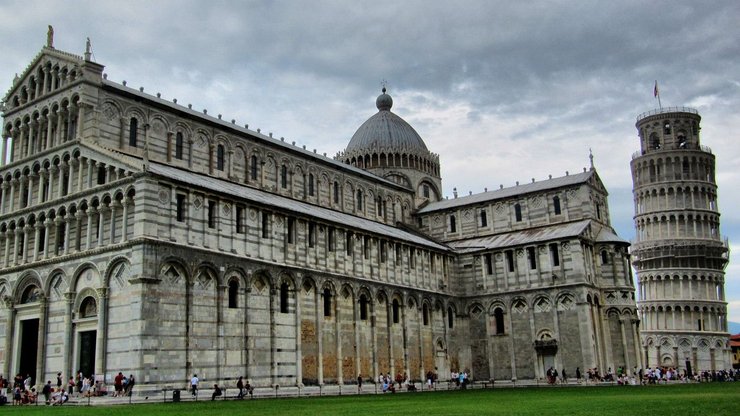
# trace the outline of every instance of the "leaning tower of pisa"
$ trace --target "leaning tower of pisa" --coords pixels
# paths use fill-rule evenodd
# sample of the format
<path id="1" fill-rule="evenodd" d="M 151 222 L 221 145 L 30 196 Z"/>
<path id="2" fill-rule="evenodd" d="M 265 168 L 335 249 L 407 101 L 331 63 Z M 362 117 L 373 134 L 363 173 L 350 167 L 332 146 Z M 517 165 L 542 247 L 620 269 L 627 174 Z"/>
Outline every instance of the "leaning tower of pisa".
<path id="1" fill-rule="evenodd" d="M 720 216 L 717 203 L 717 185 L 715 179 L 715 157 L 711 150 L 700 142 L 700 116 L 696 109 L 671 107 L 654 110 L 640 115 L 636 123 L 641 149 L 634 154 L 631 163 L 635 212 L 636 239 L 632 247 L 633 264 L 638 274 L 639 288 L 638 308 L 641 315 L 641 340 L 647 365 L 671 367 L 694 372 L 730 368 L 730 354 L 724 291 L 724 270 L 728 261 L 728 245 L 719 232 Z"/>

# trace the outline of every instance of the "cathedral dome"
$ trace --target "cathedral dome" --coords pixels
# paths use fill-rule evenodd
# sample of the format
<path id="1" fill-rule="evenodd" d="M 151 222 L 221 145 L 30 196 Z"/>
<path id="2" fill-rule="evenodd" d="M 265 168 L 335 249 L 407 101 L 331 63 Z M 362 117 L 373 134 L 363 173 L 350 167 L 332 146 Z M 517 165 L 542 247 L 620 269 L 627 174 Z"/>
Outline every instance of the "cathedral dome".
<path id="1" fill-rule="evenodd" d="M 345 156 L 356 156 L 377 153 L 402 153 L 429 156 L 429 152 L 424 142 L 417 132 L 403 119 L 390 111 L 393 104 L 391 96 L 386 93 L 387 89 L 383 88 L 382 93 L 376 100 L 376 105 L 379 111 L 362 124 L 353 136 L 344 152 Z"/>

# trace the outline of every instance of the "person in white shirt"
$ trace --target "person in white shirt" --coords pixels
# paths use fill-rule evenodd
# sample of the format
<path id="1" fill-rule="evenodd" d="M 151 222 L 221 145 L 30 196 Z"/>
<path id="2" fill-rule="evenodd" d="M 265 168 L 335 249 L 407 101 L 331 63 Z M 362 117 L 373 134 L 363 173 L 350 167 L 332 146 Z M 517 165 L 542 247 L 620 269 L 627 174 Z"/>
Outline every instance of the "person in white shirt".
<path id="1" fill-rule="evenodd" d="M 199 379 L 198 380 L 197 374 L 194 374 L 190 381 L 191 387 L 191 393 L 194 398 L 197 394 L 197 391 Z"/>

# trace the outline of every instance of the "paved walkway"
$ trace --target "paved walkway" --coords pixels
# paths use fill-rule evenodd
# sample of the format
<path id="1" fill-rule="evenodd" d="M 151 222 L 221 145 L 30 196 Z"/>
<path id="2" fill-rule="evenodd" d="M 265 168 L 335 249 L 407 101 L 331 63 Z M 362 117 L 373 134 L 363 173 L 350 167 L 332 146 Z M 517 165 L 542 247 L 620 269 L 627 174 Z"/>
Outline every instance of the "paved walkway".
<path id="1" fill-rule="evenodd" d="M 382 386 L 372 383 L 364 383 L 362 392 L 358 392 L 357 386 L 352 384 L 342 385 L 307 386 L 303 387 L 291 386 L 274 388 L 266 387 L 255 388 L 252 397 L 248 396 L 244 398 L 245 401 L 259 399 L 294 397 L 305 397 L 351 395 L 357 395 L 392 394 L 382 392 Z M 73 395 L 65 405 L 99 406 L 144 403 L 173 402 L 173 389 L 161 390 L 146 390 L 134 388 L 134 396 L 126 397 L 77 397 Z M 468 385 L 467 389 L 518 388 L 541 388 L 576 387 L 617 386 L 616 382 L 603 382 L 599 383 L 587 382 L 577 383 L 574 378 L 567 383 L 561 383 L 552 385 L 540 380 L 498 381 L 494 383 L 488 382 L 476 382 Z M 200 389 L 197 397 L 193 397 L 189 391 L 182 389 L 180 393 L 180 402 L 210 401 L 213 389 Z M 435 384 L 434 391 L 460 390 L 459 386 L 452 382 L 443 381 Z M 216 400 L 236 400 L 237 389 L 227 387 Z M 414 383 L 417 392 L 429 392 L 427 385 L 419 382 Z M 407 388 L 395 390 L 400 394 L 410 393 Z M 676 380 L 669 384 L 678 384 Z M 39 406 L 45 405 L 40 402 Z"/>

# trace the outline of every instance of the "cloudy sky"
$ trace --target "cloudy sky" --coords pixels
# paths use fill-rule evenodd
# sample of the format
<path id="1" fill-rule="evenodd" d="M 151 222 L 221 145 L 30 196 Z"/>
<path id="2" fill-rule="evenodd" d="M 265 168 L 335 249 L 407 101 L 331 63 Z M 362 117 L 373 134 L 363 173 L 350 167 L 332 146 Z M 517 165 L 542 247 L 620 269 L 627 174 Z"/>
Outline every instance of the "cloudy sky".
<path id="1" fill-rule="evenodd" d="M 637 115 L 657 107 L 652 86 L 658 80 L 663 106 L 690 106 L 702 114 L 702 142 L 716 154 L 722 234 L 730 240 L 733 254 L 740 249 L 740 204 L 740 146 L 735 142 L 740 123 L 740 1 L 554 1 L 542 2 L 480 1 L 123 1 L 4 1 L 0 3 L 0 91 L 9 90 L 14 74 L 22 72 L 46 41 L 47 24 L 55 27 L 54 47 L 82 55 L 87 37 L 91 38 L 95 61 L 105 65 L 109 79 L 170 98 L 242 123 L 330 155 L 342 150 L 360 124 L 377 111 L 374 104 L 384 79 L 394 100 L 394 111 L 408 121 L 424 138 L 430 150 L 440 155 L 445 195 L 451 195 L 454 186 L 462 194 L 538 180 L 584 169 L 592 148 L 597 170 L 610 192 L 610 205 L 614 226 L 623 238 L 634 238 L 630 162 L 632 153 L 640 148 L 634 123 Z M 727 271 L 726 286 L 731 321 L 740 322 L 740 264 L 732 259 Z"/>

